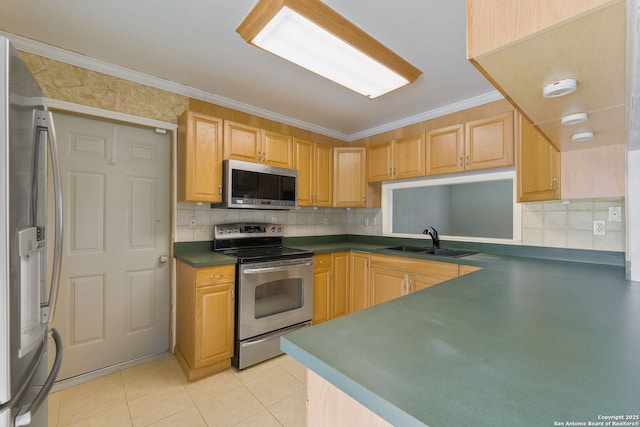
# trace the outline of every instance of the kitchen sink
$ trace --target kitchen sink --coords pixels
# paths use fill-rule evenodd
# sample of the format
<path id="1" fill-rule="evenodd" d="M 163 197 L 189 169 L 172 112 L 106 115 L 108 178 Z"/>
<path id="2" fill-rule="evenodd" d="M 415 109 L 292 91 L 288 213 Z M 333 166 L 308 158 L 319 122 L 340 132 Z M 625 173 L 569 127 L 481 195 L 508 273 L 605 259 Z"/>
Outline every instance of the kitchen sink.
<path id="1" fill-rule="evenodd" d="M 432 248 L 422 247 L 410 246 L 402 245 L 404 246 L 399 246 L 387 248 L 383 249 L 405 252 L 418 253 L 433 253 L 433 249 Z"/>
<path id="2" fill-rule="evenodd" d="M 403 245 L 402 246 L 398 246 L 386 248 L 382 249 L 388 250 L 409 253 L 415 253 L 430 254 L 440 256 L 455 258 L 463 257 L 469 255 L 475 254 L 475 251 L 459 250 L 443 248 L 433 248 L 413 246 Z"/>

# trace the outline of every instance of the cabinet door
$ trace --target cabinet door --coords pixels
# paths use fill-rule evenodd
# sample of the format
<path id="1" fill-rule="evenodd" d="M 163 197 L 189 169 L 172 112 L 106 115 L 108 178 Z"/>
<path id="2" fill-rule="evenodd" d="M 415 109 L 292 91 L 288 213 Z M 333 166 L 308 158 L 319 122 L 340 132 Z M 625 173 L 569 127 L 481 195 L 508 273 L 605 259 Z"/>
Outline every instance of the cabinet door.
<path id="1" fill-rule="evenodd" d="M 316 324 L 324 322 L 330 319 L 330 274 L 331 258 L 330 254 L 314 255 L 314 289 L 313 312 L 312 323 Z"/>
<path id="2" fill-rule="evenodd" d="M 430 175 L 452 173 L 459 172 L 464 170 L 464 129 L 462 124 L 434 130 L 428 133 L 426 139 L 426 174 Z"/>
<path id="3" fill-rule="evenodd" d="M 292 151 L 293 140 L 291 136 L 286 135 L 266 130 L 262 130 L 261 134 L 262 134 L 261 148 L 258 161 L 262 163 L 274 166 L 286 168 L 291 168 L 293 164 L 292 157 Z"/>
<path id="4" fill-rule="evenodd" d="M 260 130 L 254 127 L 224 120 L 224 158 L 229 159 L 233 159 L 252 162 L 260 161 Z"/>
<path id="5" fill-rule="evenodd" d="M 461 265 L 463 264 L 459 265 L 459 276 L 461 276 L 477 271 L 482 269 L 482 267 L 469 265 Z"/>
<path id="6" fill-rule="evenodd" d="M 298 205 L 303 206 L 312 206 L 313 202 L 313 166 L 314 144 L 311 142 L 295 138 L 293 144 L 293 166 L 298 172 L 298 192 L 297 196 L 298 200 Z"/>
<path id="7" fill-rule="evenodd" d="M 409 275 L 409 286 L 410 292 L 415 292 L 429 287 L 435 285 L 444 281 L 444 280 L 440 278 L 427 276 L 417 275 Z"/>
<path id="8" fill-rule="evenodd" d="M 367 182 L 366 181 L 366 151 L 365 147 L 357 148 L 334 147 L 334 202 L 333 206 L 338 207 L 366 207 Z"/>
<path id="9" fill-rule="evenodd" d="M 369 254 L 360 252 L 351 252 L 350 255 L 349 267 L 350 273 L 350 286 L 351 290 L 350 297 L 350 312 L 354 312 L 369 307 Z"/>
<path id="10" fill-rule="evenodd" d="M 368 167 L 367 178 L 368 182 L 378 182 L 392 179 L 392 146 L 391 142 L 380 144 L 378 144 L 367 148 L 367 155 Z"/>
<path id="11" fill-rule="evenodd" d="M 313 170 L 313 180 L 314 206 L 325 207 L 331 207 L 333 203 L 333 151 L 331 146 L 314 143 Z"/>
<path id="12" fill-rule="evenodd" d="M 371 297 L 370 302 L 371 306 L 391 300 L 406 294 L 406 277 L 403 272 L 375 267 L 370 267 L 370 281 Z"/>
<path id="13" fill-rule="evenodd" d="M 425 140 L 424 134 L 413 136 L 396 140 L 393 145 L 393 179 L 402 179 L 425 176 L 426 172 Z"/>
<path id="14" fill-rule="evenodd" d="M 177 151 L 178 163 L 178 201 L 207 202 L 215 203 L 222 201 L 222 120 L 193 112 L 187 111 L 178 119 L 178 147 Z"/>
<path id="15" fill-rule="evenodd" d="M 343 316 L 350 312 L 349 259 L 349 252 L 339 252 L 331 254 L 331 319 Z"/>
<path id="16" fill-rule="evenodd" d="M 518 195 L 518 202 L 524 202 L 550 200 L 560 200 L 560 153 L 524 118 L 520 115 L 519 120 L 518 156 L 517 161 Z"/>
<path id="17" fill-rule="evenodd" d="M 514 113 L 511 111 L 502 114 L 465 123 L 465 156 L 464 158 L 465 170 L 474 170 L 510 166 L 514 164 L 513 149 L 514 145 L 513 136 L 513 117 Z"/>
<path id="18" fill-rule="evenodd" d="M 196 364 L 195 368 L 201 367 L 233 357 L 234 345 L 233 341 L 234 337 L 234 283 L 197 288 L 196 293 L 197 314 L 196 323 Z"/>

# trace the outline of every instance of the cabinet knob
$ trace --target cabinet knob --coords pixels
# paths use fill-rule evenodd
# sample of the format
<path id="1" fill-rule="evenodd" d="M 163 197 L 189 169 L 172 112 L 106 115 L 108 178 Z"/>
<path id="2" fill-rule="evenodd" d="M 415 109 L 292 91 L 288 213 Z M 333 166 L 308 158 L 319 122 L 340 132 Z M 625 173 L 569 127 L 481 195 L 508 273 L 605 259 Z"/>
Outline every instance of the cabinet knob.
<path id="1" fill-rule="evenodd" d="M 220 279 L 224 277 L 224 274 L 219 274 L 221 275 L 210 275 L 210 279 Z"/>
<path id="2" fill-rule="evenodd" d="M 466 165 L 469 166 L 470 162 L 469 155 L 467 155 L 466 158 Z"/>
<path id="3" fill-rule="evenodd" d="M 555 194 L 557 194 L 558 193 L 556 188 L 558 180 L 557 178 L 553 178 L 550 185 L 550 190 Z"/>
<path id="4" fill-rule="evenodd" d="M 459 166 L 462 167 L 464 166 L 463 162 L 463 158 L 462 155 L 459 159 Z"/>

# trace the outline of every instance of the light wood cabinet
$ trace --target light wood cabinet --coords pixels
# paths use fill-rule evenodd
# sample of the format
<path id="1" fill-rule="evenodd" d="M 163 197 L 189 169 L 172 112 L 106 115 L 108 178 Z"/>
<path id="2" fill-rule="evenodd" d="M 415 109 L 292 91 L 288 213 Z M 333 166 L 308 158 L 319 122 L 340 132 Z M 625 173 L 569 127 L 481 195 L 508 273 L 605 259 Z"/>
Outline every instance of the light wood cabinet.
<path id="1" fill-rule="evenodd" d="M 331 254 L 331 291 L 332 297 L 330 314 L 332 319 L 349 314 L 350 310 L 349 262 L 349 251 L 343 252 L 335 252 Z"/>
<path id="2" fill-rule="evenodd" d="M 430 131 L 427 135 L 426 140 L 426 153 L 427 161 L 426 171 L 427 175 L 433 175 L 459 172 L 464 171 L 464 125 L 456 125 Z"/>
<path id="3" fill-rule="evenodd" d="M 177 172 L 177 197 L 178 201 L 218 203 L 222 201 L 223 120 L 190 111 L 186 111 L 178 118 Z"/>
<path id="4" fill-rule="evenodd" d="M 303 206 L 331 207 L 333 200 L 332 194 L 333 190 L 333 166 L 332 147 L 296 138 L 294 138 L 293 145 L 293 168 L 297 169 L 298 173 L 298 205 Z"/>
<path id="5" fill-rule="evenodd" d="M 256 162 L 279 167 L 291 168 L 293 163 L 292 156 L 293 138 L 290 136 L 238 123 L 224 120 L 224 157 L 228 159 L 233 159 L 252 162 Z"/>
<path id="6" fill-rule="evenodd" d="M 368 182 L 376 182 L 395 179 L 402 179 L 418 177 L 425 175 L 425 143 L 424 134 L 414 135 L 389 142 L 368 147 L 367 151 L 368 171 Z"/>
<path id="7" fill-rule="evenodd" d="M 581 143 L 581 147 L 591 148 L 596 146 L 625 143 L 625 114 L 626 92 L 625 88 L 627 29 L 627 2 L 620 0 L 553 0 L 547 1 L 525 0 L 514 2 L 506 0 L 468 0 L 467 5 L 467 57 L 517 109 L 560 151 L 576 149 L 570 135 L 579 130 L 593 130 L 594 138 L 590 141 Z M 577 91 L 567 96 L 548 98 L 542 97 L 542 88 L 558 80 L 572 78 L 577 81 Z M 581 126 L 565 126 L 561 124 L 561 116 L 578 112 L 589 113 L 589 121 Z"/>
<path id="8" fill-rule="evenodd" d="M 404 272 L 376 266 L 372 265 L 370 269 L 370 304 L 373 306 L 408 294 L 407 281 L 406 275 Z"/>
<path id="9" fill-rule="evenodd" d="M 312 323 L 316 324 L 339 317 L 346 315 L 350 312 L 349 260 L 349 252 L 336 252 L 328 254 L 319 254 L 314 256 L 314 306 Z"/>
<path id="10" fill-rule="evenodd" d="M 463 125 L 456 125 L 430 131 L 427 135 L 426 148 L 426 171 L 427 175 L 433 175 L 510 166 L 514 164 L 514 150 L 513 111 L 468 122 Z"/>
<path id="11" fill-rule="evenodd" d="M 333 147 L 334 159 L 333 163 L 334 167 L 334 173 L 333 178 L 334 190 L 333 192 L 334 198 L 333 207 L 367 207 L 367 201 L 366 160 L 366 148 L 362 147 Z"/>
<path id="12" fill-rule="evenodd" d="M 482 267 L 469 265 L 460 264 L 459 267 L 459 276 L 462 276 L 482 269 Z"/>
<path id="13" fill-rule="evenodd" d="M 330 312 L 331 298 L 330 294 L 331 254 L 319 254 L 314 256 L 314 292 L 313 309 L 312 324 L 318 324 L 330 320 L 331 317 Z"/>
<path id="14" fill-rule="evenodd" d="M 560 189 L 560 152 L 550 144 L 542 134 L 519 114 L 518 125 L 517 174 L 518 202 L 525 202 L 551 200 L 557 200 L 561 198 Z"/>
<path id="15" fill-rule="evenodd" d="M 360 252 L 352 251 L 350 254 L 349 264 L 350 278 L 350 312 L 355 312 L 370 306 L 370 291 L 369 270 L 370 254 L 365 252 Z"/>
<path id="16" fill-rule="evenodd" d="M 370 265 L 370 304 L 374 305 L 423 289 L 459 276 L 458 264 L 427 260 L 422 260 L 411 258 L 372 254 Z"/>
<path id="17" fill-rule="evenodd" d="M 465 151 L 464 162 L 465 170 L 476 170 L 510 166 L 514 165 L 514 113 L 511 111 L 497 115 L 465 123 Z"/>
<path id="18" fill-rule="evenodd" d="M 235 265 L 230 265 L 200 268 L 194 268 L 178 260 L 176 270 L 176 343 L 175 356 L 188 379 L 192 381 L 230 367 L 230 360 L 234 354 L 234 321 Z"/>

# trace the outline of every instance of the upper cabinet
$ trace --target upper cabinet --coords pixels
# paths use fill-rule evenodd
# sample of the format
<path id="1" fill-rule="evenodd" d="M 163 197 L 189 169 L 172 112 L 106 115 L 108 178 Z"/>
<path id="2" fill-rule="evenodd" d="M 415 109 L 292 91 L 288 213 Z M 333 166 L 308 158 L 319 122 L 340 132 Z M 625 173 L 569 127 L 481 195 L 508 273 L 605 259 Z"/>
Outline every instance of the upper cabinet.
<path id="1" fill-rule="evenodd" d="M 293 138 L 290 136 L 246 125 L 225 120 L 224 123 L 224 158 L 233 159 L 261 163 L 273 166 L 291 168 L 293 164 L 292 157 L 292 153 Z"/>
<path id="2" fill-rule="evenodd" d="M 518 114 L 518 128 L 517 171 L 518 193 L 518 202 L 528 202 L 560 199 L 560 152 L 554 147 L 525 119 Z"/>
<path id="3" fill-rule="evenodd" d="M 302 139 L 294 138 L 293 147 L 293 166 L 298 172 L 298 205 L 303 206 L 332 207 L 333 199 L 332 195 L 333 171 L 333 166 L 332 147 L 323 144 L 313 143 Z"/>
<path id="4" fill-rule="evenodd" d="M 517 2 L 506 0 L 467 0 L 468 58 L 522 113 L 537 128 L 561 151 L 625 143 L 625 131 L 626 2 L 621 0 L 522 0 Z M 576 79 L 578 90 L 567 95 L 549 98 L 543 98 L 543 86 L 565 79 Z M 588 121 L 579 124 L 561 125 L 561 117 L 575 113 L 588 113 Z M 571 136 L 586 131 L 594 132 L 593 139 L 576 145 Z"/>
<path id="5" fill-rule="evenodd" d="M 402 138 L 385 143 L 372 146 L 367 149 L 368 171 L 368 182 L 376 182 L 395 179 L 402 179 L 418 177 L 425 175 L 425 145 L 424 134 L 419 134 L 414 136 Z"/>
<path id="6" fill-rule="evenodd" d="M 223 126 L 222 120 L 191 111 L 187 111 L 178 118 L 178 143 L 177 152 L 178 176 L 177 197 L 178 201 L 184 201 L 218 203 L 222 201 L 222 172 L 223 146 L 222 142 Z"/>
<path id="7" fill-rule="evenodd" d="M 509 166 L 514 164 L 514 150 L 513 112 L 509 111 L 501 114 L 468 122 L 463 125 L 456 125 L 430 131 L 426 138 L 426 169 L 427 175 L 431 175 Z"/>
<path id="8" fill-rule="evenodd" d="M 334 159 L 333 163 L 334 169 L 334 192 L 334 207 L 367 207 L 366 155 L 366 148 L 362 147 L 333 147 Z"/>

